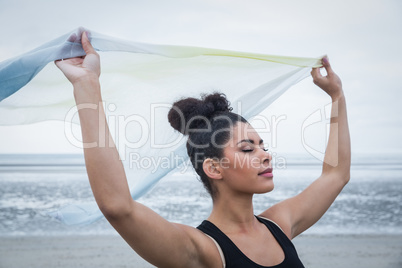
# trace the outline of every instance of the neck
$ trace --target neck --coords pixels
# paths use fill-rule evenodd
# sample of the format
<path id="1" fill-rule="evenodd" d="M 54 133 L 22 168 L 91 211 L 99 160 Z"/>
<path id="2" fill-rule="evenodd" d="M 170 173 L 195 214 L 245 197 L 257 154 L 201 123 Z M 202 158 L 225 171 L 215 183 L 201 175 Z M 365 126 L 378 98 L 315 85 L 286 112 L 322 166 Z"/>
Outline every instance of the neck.
<path id="1" fill-rule="evenodd" d="M 255 224 L 256 220 L 254 214 L 252 199 L 253 197 L 252 195 L 228 196 L 224 196 L 220 195 L 214 199 L 213 204 L 213 209 L 208 219 L 226 233 L 237 232 L 251 228 Z"/>

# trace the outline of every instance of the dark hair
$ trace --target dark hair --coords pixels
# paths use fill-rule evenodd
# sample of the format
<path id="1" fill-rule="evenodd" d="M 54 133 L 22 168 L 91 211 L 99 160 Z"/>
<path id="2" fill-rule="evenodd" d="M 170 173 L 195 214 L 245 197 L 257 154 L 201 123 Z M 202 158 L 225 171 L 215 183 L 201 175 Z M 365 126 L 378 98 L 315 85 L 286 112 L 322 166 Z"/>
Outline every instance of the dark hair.
<path id="1" fill-rule="evenodd" d="M 232 112 L 230 104 L 225 95 L 221 93 L 213 93 L 201 96 L 201 99 L 191 98 L 186 98 L 175 102 L 168 114 L 168 119 L 172 127 L 185 135 L 189 135 L 186 146 L 188 154 L 195 170 L 200 177 L 205 187 L 213 198 L 216 194 L 216 190 L 211 183 L 210 179 L 205 173 L 203 169 L 203 163 L 206 158 L 217 159 L 222 159 L 224 146 L 228 141 L 231 135 L 231 129 L 239 122 L 248 122 L 241 116 Z"/>

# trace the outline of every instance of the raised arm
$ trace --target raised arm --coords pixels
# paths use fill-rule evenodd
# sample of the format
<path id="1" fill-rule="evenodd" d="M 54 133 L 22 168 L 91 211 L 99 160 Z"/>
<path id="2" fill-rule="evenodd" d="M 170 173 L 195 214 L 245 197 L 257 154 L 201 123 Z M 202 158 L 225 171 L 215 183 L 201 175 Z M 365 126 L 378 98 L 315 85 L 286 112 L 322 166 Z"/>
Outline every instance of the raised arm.
<path id="1" fill-rule="evenodd" d="M 150 209 L 134 201 L 131 197 L 124 169 L 118 153 L 110 134 L 102 104 L 102 100 L 99 81 L 100 71 L 100 61 L 99 56 L 92 47 L 86 33 L 82 33 L 82 44 L 87 56 L 57 61 L 55 63 L 73 85 L 82 131 L 83 143 L 88 145 L 84 150 L 86 167 L 91 187 L 97 203 L 102 212 L 108 220 L 133 249 L 149 262 L 159 267 L 220 267 L 215 265 L 220 263 L 220 256 L 212 241 L 199 231 L 194 228 L 168 222 Z"/>
<path id="2" fill-rule="evenodd" d="M 347 118 L 346 103 L 341 81 L 333 70 L 327 58 L 323 58 L 323 65 L 327 71 L 327 76 L 322 76 L 319 68 L 313 69 L 311 73 L 315 84 L 325 91 L 332 99 L 330 130 L 328 142 L 325 153 L 321 176 L 302 192 L 298 195 L 282 202 L 265 211 L 262 215 L 277 221 L 284 230 L 288 237 L 293 238 L 301 233 L 318 221 L 331 205 L 343 188 L 348 182 L 350 178 L 351 148 L 348 124 Z"/>
<path id="3" fill-rule="evenodd" d="M 85 33 L 82 34 L 82 45 L 87 55 L 83 57 L 74 58 L 56 61 L 56 65 L 65 75 L 72 84 L 74 88 L 74 95 L 78 109 L 84 148 L 84 152 L 86 167 L 91 187 L 97 203 L 102 211 L 113 211 L 115 207 L 129 209 L 131 202 L 131 198 L 124 170 L 117 151 L 110 136 L 102 103 L 99 79 L 100 73 L 100 61 L 99 56 L 92 47 Z"/>

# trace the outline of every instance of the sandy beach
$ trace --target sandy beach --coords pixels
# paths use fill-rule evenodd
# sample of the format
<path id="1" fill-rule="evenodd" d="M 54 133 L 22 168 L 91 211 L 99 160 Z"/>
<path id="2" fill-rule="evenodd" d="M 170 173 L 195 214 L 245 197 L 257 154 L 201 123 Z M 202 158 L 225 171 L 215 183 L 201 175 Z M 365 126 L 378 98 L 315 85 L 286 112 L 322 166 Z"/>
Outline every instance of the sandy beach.
<path id="1" fill-rule="evenodd" d="M 0 237 L 0 267 L 2 268 L 71 267 L 128 267 L 143 268 L 154 267 L 142 259 L 118 236 L 69 236 L 27 237 Z M 330 268 L 340 267 L 345 268 L 356 268 L 360 267 L 371 268 L 402 268 L 402 236 L 380 236 L 358 235 L 325 236 L 305 235 L 295 239 L 294 243 L 305 266 L 313 268 L 323 267 Z"/>

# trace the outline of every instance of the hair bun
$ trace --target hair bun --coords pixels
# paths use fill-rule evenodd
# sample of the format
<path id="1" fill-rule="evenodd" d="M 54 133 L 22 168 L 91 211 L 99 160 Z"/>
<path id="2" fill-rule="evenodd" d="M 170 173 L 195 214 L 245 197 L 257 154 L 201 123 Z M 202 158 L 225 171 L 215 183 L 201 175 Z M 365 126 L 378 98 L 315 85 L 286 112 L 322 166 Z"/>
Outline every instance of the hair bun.
<path id="1" fill-rule="evenodd" d="M 175 102 L 170 110 L 168 114 L 168 119 L 172 127 L 183 134 L 187 135 L 189 129 L 193 129 L 205 124 L 207 119 L 209 120 L 216 114 L 224 112 L 230 112 L 232 109 L 229 102 L 224 94 L 220 93 L 214 93 L 207 95 L 203 95 L 201 99 L 191 98 L 186 98 Z"/>

